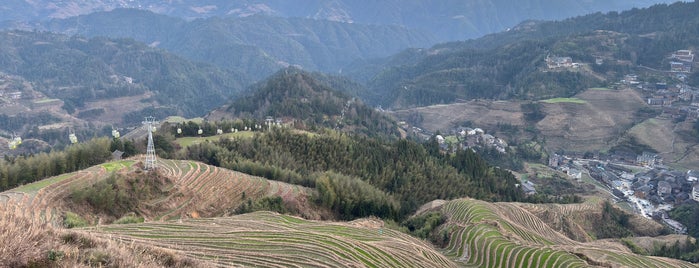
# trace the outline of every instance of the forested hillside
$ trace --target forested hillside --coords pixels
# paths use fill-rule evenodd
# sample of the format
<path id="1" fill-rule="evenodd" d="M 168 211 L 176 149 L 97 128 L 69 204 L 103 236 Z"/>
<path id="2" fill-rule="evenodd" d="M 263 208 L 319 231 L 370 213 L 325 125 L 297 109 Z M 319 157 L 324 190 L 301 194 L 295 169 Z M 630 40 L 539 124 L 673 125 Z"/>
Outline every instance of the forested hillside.
<path id="1" fill-rule="evenodd" d="M 257 118 L 262 120 L 269 116 L 302 129 L 308 129 L 329 128 L 362 135 L 394 139 L 398 137 L 398 128 L 395 122 L 374 109 L 365 105 L 361 100 L 349 96 L 346 92 L 355 92 L 363 89 L 360 85 L 339 77 L 334 77 L 316 73 L 310 73 L 294 68 L 288 68 L 280 71 L 266 80 L 252 86 L 248 93 L 213 111 L 206 118 L 210 120 L 215 120 L 239 118 Z"/>
<path id="2" fill-rule="evenodd" d="M 74 37 L 44 32 L 5 31 L 0 33 L 0 71 L 12 75 L 19 76 L 30 82 L 34 90 L 40 92 L 49 98 L 61 99 L 64 103 L 63 108 L 71 114 L 82 108 L 89 102 L 133 96 L 150 105 L 148 113 L 159 113 L 152 110 L 153 105 L 168 114 L 180 114 L 189 116 L 200 115 L 221 104 L 228 98 L 241 90 L 248 80 L 244 75 L 231 71 L 225 71 L 210 65 L 191 62 L 158 49 L 154 49 L 130 39 L 118 39 Z M 136 118 L 140 119 L 139 109 L 141 105 L 123 105 L 120 112 L 133 112 Z M 32 98 L 30 94 L 25 94 L 25 98 Z"/>
<path id="3" fill-rule="evenodd" d="M 699 2 L 658 5 L 645 9 L 636 9 L 619 13 L 614 12 L 606 14 L 598 13 L 557 22 L 525 22 L 509 31 L 469 41 L 440 44 L 426 50 L 410 50 L 384 60 L 356 64 L 347 73 L 351 76 L 367 82 L 371 93 L 363 96 L 368 103 L 400 107 L 454 102 L 459 100 L 480 98 L 501 99 L 542 99 L 554 97 L 569 97 L 589 87 L 612 84 L 639 65 L 662 69 L 669 69 L 669 63 L 666 59 L 673 51 L 699 47 L 699 20 L 695 15 L 699 10 Z M 577 67 L 550 69 L 545 61 L 549 57 L 570 57 Z M 376 75 L 370 78 L 368 70 L 373 70 Z M 689 77 L 697 77 L 696 72 Z"/>
<path id="4" fill-rule="evenodd" d="M 260 15 L 240 18 L 230 17 L 223 18 L 217 17 L 189 21 L 134 9 L 119 9 L 108 12 L 101 12 L 60 20 L 54 20 L 44 23 L 39 29 L 70 34 L 89 36 L 106 36 L 118 38 L 132 38 L 167 50 L 192 60 L 207 62 L 229 69 L 239 70 L 256 79 L 261 79 L 288 65 L 297 65 L 306 69 L 330 72 L 336 72 L 354 60 L 384 57 L 410 47 L 424 47 L 435 43 L 434 39 L 426 32 L 421 32 L 394 25 L 367 25 L 298 18 L 285 18 Z"/>
<path id="5" fill-rule="evenodd" d="M 490 166 L 471 150 L 460 151 L 452 155 L 442 155 L 436 142 L 422 145 L 406 140 L 383 142 L 373 139 L 335 133 L 317 135 L 299 134 L 283 128 L 276 128 L 271 132 L 248 139 L 221 140 L 217 142 L 189 146 L 181 157 L 197 160 L 250 174 L 315 188 L 319 191 L 319 201 L 338 212 L 341 217 L 350 218 L 371 215 L 386 217 L 401 217 L 412 213 L 418 206 L 435 199 L 448 199 L 465 196 L 488 200 L 515 201 L 524 199 L 523 193 L 517 185 L 517 181 L 511 173 L 505 170 Z M 399 211 L 388 209 L 384 193 L 400 202 Z"/>

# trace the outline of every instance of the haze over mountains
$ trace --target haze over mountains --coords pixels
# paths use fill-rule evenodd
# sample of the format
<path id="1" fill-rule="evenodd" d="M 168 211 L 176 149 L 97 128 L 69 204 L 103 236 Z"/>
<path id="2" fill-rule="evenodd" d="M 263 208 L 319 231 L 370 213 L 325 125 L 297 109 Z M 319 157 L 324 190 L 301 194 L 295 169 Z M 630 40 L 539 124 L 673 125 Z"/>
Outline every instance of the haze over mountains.
<path id="1" fill-rule="evenodd" d="M 102 12 L 61 20 L 52 20 L 33 27 L 40 30 L 88 36 L 106 36 L 114 38 L 131 38 L 164 49 L 192 60 L 213 63 L 223 68 L 239 70 L 258 80 L 290 65 L 300 66 L 306 69 L 330 72 L 336 72 L 353 61 L 388 56 L 409 47 L 423 47 L 432 45 L 435 41 L 429 34 L 394 25 L 376 25 L 354 24 L 311 19 L 274 17 L 263 15 L 240 18 L 232 17 L 223 18 L 216 17 L 191 21 L 133 9 L 119 9 L 109 12 Z"/>
<path id="2" fill-rule="evenodd" d="M 664 1 L 594 0 L 460 0 L 431 1 L 267 0 L 105 0 L 11 1 L 0 3 L 0 105 L 0 253 L 0 267 L 210 267 L 214 266 L 391 267 L 695 267 L 699 260 L 699 174 L 690 171 L 699 167 L 699 32 L 699 2 L 682 2 L 631 9 Z M 154 126 L 141 120 L 147 116 L 161 121 Z"/>
<path id="3" fill-rule="evenodd" d="M 556 20 L 595 12 L 618 11 L 638 7 L 644 7 L 657 3 L 669 3 L 673 1 L 665 0 L 589 0 L 585 1 L 567 0 L 532 0 L 518 1 L 500 0 L 472 1 L 453 0 L 436 2 L 427 0 L 403 1 L 399 0 L 377 1 L 323 0 L 294 1 L 278 0 L 208 0 L 192 2 L 188 1 L 142 0 L 129 1 L 121 0 L 107 0 L 85 1 L 74 0 L 57 2 L 48 0 L 31 1 L 13 0 L 0 3 L 0 18 L 25 21 L 42 20 L 49 18 L 64 18 L 118 8 L 134 8 L 148 10 L 161 14 L 188 19 L 212 17 L 246 17 L 259 14 L 271 16 L 307 18 L 364 24 L 397 25 L 432 33 L 438 41 L 463 40 L 505 30 L 524 20 Z"/>

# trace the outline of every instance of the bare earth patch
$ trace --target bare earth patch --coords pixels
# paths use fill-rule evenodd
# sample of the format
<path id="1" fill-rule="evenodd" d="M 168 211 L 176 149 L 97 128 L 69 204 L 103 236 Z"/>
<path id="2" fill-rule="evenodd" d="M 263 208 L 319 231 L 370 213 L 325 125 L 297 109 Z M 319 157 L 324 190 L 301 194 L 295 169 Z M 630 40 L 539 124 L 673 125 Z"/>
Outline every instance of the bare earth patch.
<path id="1" fill-rule="evenodd" d="M 634 124 L 636 111 L 645 105 L 642 98 L 636 91 L 630 89 L 605 91 L 597 90 L 589 90 L 575 96 L 579 99 L 583 100 L 587 103 L 562 103 L 544 104 L 544 110 L 547 115 L 544 119 L 538 122 L 536 126 L 547 139 L 547 147 L 551 149 L 561 149 L 578 151 L 597 150 L 605 150 L 613 146 L 619 137 Z"/>
<path id="2" fill-rule="evenodd" d="M 395 111 L 391 112 L 396 118 L 403 119 L 407 118 L 412 113 L 417 112 L 424 118 L 421 127 L 432 131 L 449 129 L 456 123 L 467 121 L 471 121 L 476 126 L 483 128 L 492 128 L 496 127 L 498 123 L 504 123 L 512 125 L 523 125 L 524 121 L 519 102 L 474 100 L 468 102 L 443 105 L 436 105 Z"/>

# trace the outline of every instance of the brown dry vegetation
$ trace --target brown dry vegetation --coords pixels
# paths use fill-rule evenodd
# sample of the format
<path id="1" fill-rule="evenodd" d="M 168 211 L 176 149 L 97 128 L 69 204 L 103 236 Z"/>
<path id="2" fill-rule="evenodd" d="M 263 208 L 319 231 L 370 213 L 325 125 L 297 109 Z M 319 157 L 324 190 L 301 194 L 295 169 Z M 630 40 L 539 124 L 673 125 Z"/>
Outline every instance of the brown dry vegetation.
<path id="1" fill-rule="evenodd" d="M 540 102 L 545 117 L 534 126 L 546 140 L 546 150 L 553 151 L 561 149 L 568 151 L 589 151 L 598 150 L 605 151 L 613 147 L 628 130 L 644 120 L 637 112 L 642 108 L 647 107 L 640 93 L 633 89 L 627 88 L 616 90 L 587 90 L 572 97 L 579 99 L 585 103 L 558 102 L 550 103 Z M 433 132 L 440 130 L 444 131 L 469 120 L 474 126 L 492 131 L 497 129 L 499 124 L 506 124 L 526 128 L 521 107 L 522 102 L 514 101 L 495 101 L 477 100 L 468 102 L 443 105 L 436 105 L 395 111 L 391 114 L 399 120 L 407 121 L 413 115 L 417 113 L 422 117 L 422 122 L 417 126 Z M 687 143 L 677 143 L 673 152 L 665 157 L 672 159 L 681 158 L 686 154 L 690 154 L 682 163 L 699 163 L 699 157 L 693 157 L 699 150 Z M 662 146 L 659 151 L 664 151 L 671 141 L 657 140 L 646 138 L 642 141 L 650 146 L 659 141 Z M 671 133 L 675 130 L 673 124 L 661 124 L 655 132 Z M 640 134 L 647 128 L 643 127 L 639 130 L 632 130 L 633 135 L 648 137 Z M 677 132 L 672 135 L 665 135 L 659 139 L 669 137 L 677 137 Z M 527 134 L 521 131 L 521 135 Z"/>
<path id="2" fill-rule="evenodd" d="M 49 223 L 55 226 L 63 226 L 66 211 L 76 213 L 90 224 L 109 223 L 127 214 L 134 214 L 150 221 L 197 217 L 211 217 L 235 214 L 239 207 L 245 204 L 252 204 L 266 197 L 280 197 L 286 211 L 312 219 L 331 218 L 332 213 L 315 205 L 312 197 L 313 191 L 307 188 L 282 182 L 268 180 L 197 162 L 162 159 L 158 161 L 160 167 L 154 172 L 145 173 L 140 169 L 142 156 L 120 162 L 114 162 L 51 178 L 23 187 L 0 193 L 0 203 L 3 203 L 11 210 L 38 223 Z M 83 197 L 73 200 L 82 189 L 90 189 L 111 176 L 116 177 L 116 202 L 108 207 L 90 205 Z"/>
<path id="3" fill-rule="evenodd" d="M 102 125 L 101 122 L 110 122 L 117 125 L 123 121 L 123 116 L 127 114 L 153 105 L 153 103 L 143 102 L 153 95 L 149 92 L 141 95 L 114 98 L 96 101 L 86 102 L 81 111 L 86 111 L 94 109 L 104 109 L 104 113 L 99 116 L 93 118 L 89 118 L 88 121 L 98 125 Z"/>
<path id="4" fill-rule="evenodd" d="M 520 126 L 524 123 L 522 114 L 519 102 L 475 100 L 463 103 L 459 103 L 444 105 L 436 105 L 403 110 L 398 110 L 390 113 L 395 117 L 401 120 L 406 120 L 411 113 L 419 113 L 423 118 L 423 122 L 418 126 L 431 131 L 443 130 L 447 130 L 454 126 L 455 123 L 460 123 L 466 121 L 471 121 L 475 127 L 479 127 L 489 129 L 494 129 L 498 123 L 503 123 Z"/>
<path id="5" fill-rule="evenodd" d="M 621 90 L 588 90 L 574 96 L 587 102 L 583 104 L 567 103 L 543 104 L 546 117 L 535 126 L 546 138 L 546 146 L 551 149 L 561 149 L 577 151 L 600 150 L 608 149 L 613 146 L 619 137 L 638 120 L 635 116 L 636 111 L 645 105 L 638 92 L 631 89 Z"/>
<path id="6" fill-rule="evenodd" d="M 124 244 L 90 235 L 82 232 L 74 232 L 55 228 L 45 224 L 37 224 L 31 220 L 0 207 L 0 250 L 0 267 L 206 267 L 211 266 L 204 261 L 199 261 L 185 257 L 172 251 L 154 247 Z"/>
<path id="7" fill-rule="evenodd" d="M 198 219 L 188 219 L 176 222 L 157 222 L 129 225 L 115 225 L 85 230 L 95 236 L 142 245 L 155 245 L 168 248 L 182 255 L 200 259 L 210 259 L 215 265 L 225 267 L 235 266 L 254 267 L 456 267 L 455 263 L 442 255 L 428 243 L 398 231 L 386 228 L 381 220 L 374 218 L 356 220 L 349 223 L 312 221 L 290 216 L 269 212 L 256 212 L 230 217 Z"/>
<path id="8" fill-rule="evenodd" d="M 699 146 L 697 146 L 696 137 L 693 136 L 692 124 L 688 122 L 677 124 L 672 122 L 672 119 L 666 118 L 654 118 L 645 121 L 635 126 L 629 130 L 628 135 L 635 138 L 640 142 L 648 145 L 659 153 L 666 164 L 690 169 L 690 168 L 699 166 Z"/>

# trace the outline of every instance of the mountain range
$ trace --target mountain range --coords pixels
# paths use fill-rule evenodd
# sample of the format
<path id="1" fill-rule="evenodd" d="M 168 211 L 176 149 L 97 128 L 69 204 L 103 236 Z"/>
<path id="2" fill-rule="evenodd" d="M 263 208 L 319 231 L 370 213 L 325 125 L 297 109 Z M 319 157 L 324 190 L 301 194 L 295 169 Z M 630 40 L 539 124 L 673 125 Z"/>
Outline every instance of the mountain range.
<path id="1" fill-rule="evenodd" d="M 322 20 L 274 17 L 263 15 L 244 17 L 215 17 L 191 21 L 134 9 L 119 9 L 108 12 L 101 12 L 60 20 L 53 20 L 34 25 L 10 25 L 11 28 L 30 28 L 36 30 L 45 30 L 72 35 L 76 34 L 89 37 L 104 36 L 114 38 L 132 38 L 155 47 L 159 47 L 192 60 L 212 63 L 224 68 L 241 71 L 258 80 L 270 75 L 280 69 L 292 65 L 311 70 L 330 72 L 336 72 L 353 61 L 388 56 L 409 47 L 419 47 L 428 46 L 436 41 L 429 34 L 394 25 L 382 25 L 352 24 Z"/>
<path id="2" fill-rule="evenodd" d="M 246 17 L 254 15 L 305 18 L 365 24 L 390 25 L 400 25 L 410 28 L 433 33 L 439 41 L 463 40 L 505 30 L 524 20 L 532 19 L 541 20 L 556 20 L 595 12 L 618 11 L 638 7 L 644 7 L 658 3 L 672 3 L 668 0 L 590 0 L 583 1 L 567 0 L 527 0 L 514 2 L 505 0 L 453 0 L 436 2 L 425 0 L 402 1 L 398 0 L 377 1 L 321 0 L 290 1 L 280 0 L 205 0 L 194 3 L 189 1 L 143 0 L 104 0 L 90 1 L 74 0 L 62 1 L 38 0 L 34 1 L 12 0 L 0 3 L 0 18 L 25 21 L 42 20 L 49 18 L 65 18 L 118 8 L 136 8 L 190 20 L 215 16 L 222 17 Z"/>
<path id="3" fill-rule="evenodd" d="M 384 59 L 359 62 L 345 69 L 345 74 L 367 85 L 369 94 L 361 97 L 369 103 L 382 105 L 386 107 L 411 107 L 481 98 L 494 99 L 542 99 L 558 97 L 569 97 L 591 87 L 606 86 L 623 79 L 623 75 L 633 72 L 640 66 L 669 70 L 668 58 L 674 51 L 699 47 L 699 40 L 696 34 L 699 30 L 699 21 L 695 15 L 699 10 L 698 2 L 658 5 L 645 9 L 635 9 L 619 13 L 613 12 L 606 14 L 597 13 L 554 22 L 524 22 L 508 31 L 485 36 L 474 40 L 439 44 L 427 49 L 411 49 Z M 549 57 L 569 57 L 581 67 L 577 69 L 549 69 L 545 61 Z M 699 86 L 696 72 L 688 73 L 690 85 Z"/>

